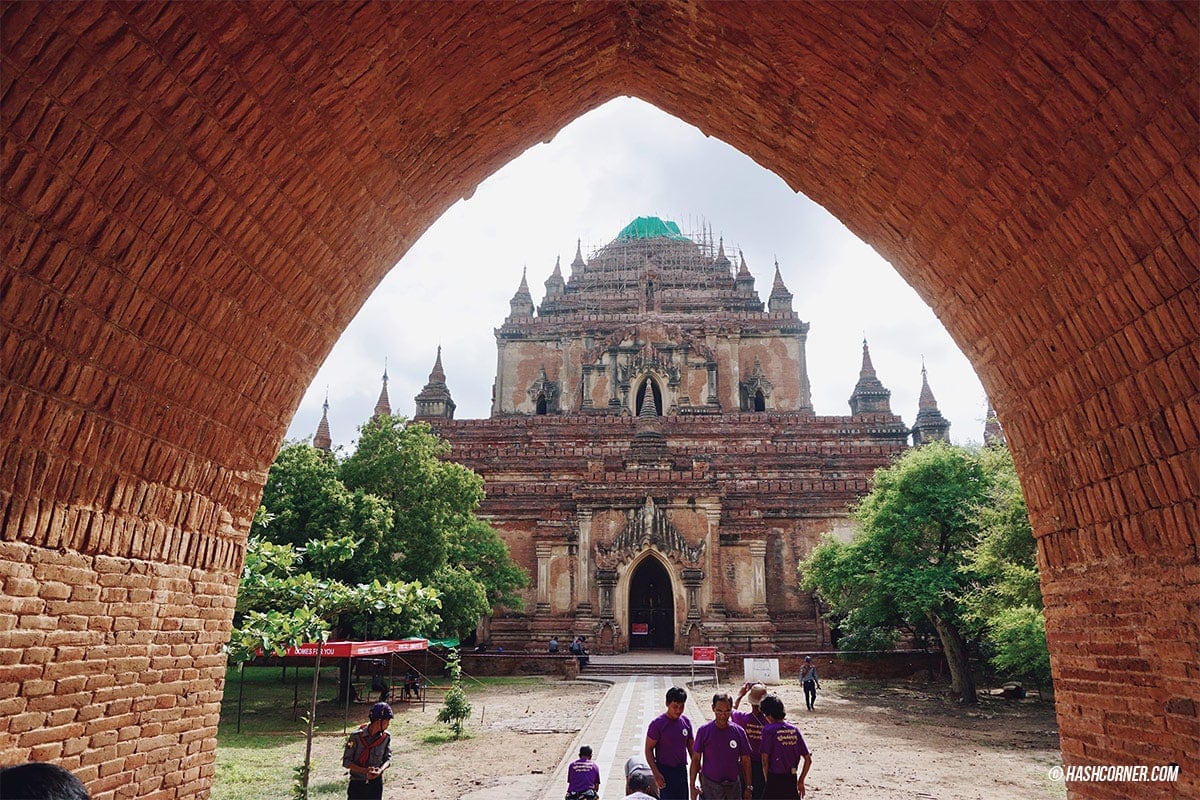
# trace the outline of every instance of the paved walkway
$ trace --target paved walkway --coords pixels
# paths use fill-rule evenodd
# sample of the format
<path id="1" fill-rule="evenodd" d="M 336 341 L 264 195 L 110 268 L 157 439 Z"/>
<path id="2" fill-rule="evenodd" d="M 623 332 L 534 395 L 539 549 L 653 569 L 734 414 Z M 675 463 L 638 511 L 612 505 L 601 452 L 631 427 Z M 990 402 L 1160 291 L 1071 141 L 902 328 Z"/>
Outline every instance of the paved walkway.
<path id="1" fill-rule="evenodd" d="M 611 688 L 597 707 L 551 778 L 545 791 L 537 800 L 561 800 L 565 795 L 568 765 L 578 757 L 578 748 L 586 744 L 593 748 L 593 757 L 601 771 L 601 800 L 622 800 L 624 796 L 624 764 L 630 756 L 642 756 L 646 730 L 651 720 L 665 710 L 665 693 L 672 686 L 686 686 L 691 675 L 682 669 L 680 677 L 658 676 L 616 676 L 607 678 L 597 675 L 594 679 L 612 683 Z M 689 688 L 685 714 L 697 727 L 710 719 L 711 683 L 699 683 L 696 690 Z"/>

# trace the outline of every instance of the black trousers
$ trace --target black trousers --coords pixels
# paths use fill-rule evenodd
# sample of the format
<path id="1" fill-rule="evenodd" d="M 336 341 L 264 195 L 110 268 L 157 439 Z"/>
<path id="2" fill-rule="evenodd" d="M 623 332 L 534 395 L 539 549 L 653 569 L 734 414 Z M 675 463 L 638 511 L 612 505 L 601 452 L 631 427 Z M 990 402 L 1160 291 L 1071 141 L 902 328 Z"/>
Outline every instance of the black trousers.
<path id="1" fill-rule="evenodd" d="M 766 787 L 765 800 L 798 800 L 799 796 L 797 789 L 797 776 L 790 773 L 769 773 L 766 778 Z"/>
<path id="2" fill-rule="evenodd" d="M 766 778 L 763 772 L 761 758 L 753 757 L 751 761 L 753 786 L 752 791 L 752 800 L 763 800 L 766 796 Z"/>
<path id="3" fill-rule="evenodd" d="M 383 780 L 381 776 L 374 779 L 365 781 L 357 780 L 351 780 L 349 783 L 347 796 L 348 800 L 381 800 L 383 792 Z"/>
<path id="4" fill-rule="evenodd" d="M 804 681 L 803 686 L 807 708 L 810 710 L 814 707 L 817 691 L 815 682 L 811 681 Z"/>

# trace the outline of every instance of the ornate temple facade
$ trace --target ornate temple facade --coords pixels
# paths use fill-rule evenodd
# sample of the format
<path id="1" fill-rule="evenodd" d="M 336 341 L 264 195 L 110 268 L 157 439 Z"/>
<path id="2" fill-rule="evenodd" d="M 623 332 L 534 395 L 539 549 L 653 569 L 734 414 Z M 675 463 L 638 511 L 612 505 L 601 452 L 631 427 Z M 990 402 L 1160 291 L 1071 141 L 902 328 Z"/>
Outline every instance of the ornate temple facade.
<path id="1" fill-rule="evenodd" d="M 817 416 L 813 412 L 805 353 L 809 326 L 799 318 L 777 266 L 765 305 L 743 258 L 735 265 L 710 237 L 685 237 L 674 223 L 639 217 L 585 262 L 578 247 L 567 278 L 557 263 L 536 310 L 524 275 L 497 336 L 498 360 L 490 419 L 457 421 L 439 350 L 429 382 L 416 398 L 416 415 L 452 445 L 450 457 L 484 476 L 487 496 L 479 514 L 497 528 L 532 579 L 523 611 L 499 610 L 480 632 L 496 646 L 539 649 L 550 636 L 586 635 L 594 653 L 653 647 L 678 651 L 705 644 L 738 651 L 771 652 L 828 647 L 828 632 L 812 597 L 798 586 L 797 565 L 825 535 L 851 536 L 848 508 L 868 491 L 872 473 L 915 442 L 947 437 L 948 427 L 925 380 L 917 426 L 910 429 L 890 408 L 890 393 L 877 378 L 866 344 L 847 416 Z"/>

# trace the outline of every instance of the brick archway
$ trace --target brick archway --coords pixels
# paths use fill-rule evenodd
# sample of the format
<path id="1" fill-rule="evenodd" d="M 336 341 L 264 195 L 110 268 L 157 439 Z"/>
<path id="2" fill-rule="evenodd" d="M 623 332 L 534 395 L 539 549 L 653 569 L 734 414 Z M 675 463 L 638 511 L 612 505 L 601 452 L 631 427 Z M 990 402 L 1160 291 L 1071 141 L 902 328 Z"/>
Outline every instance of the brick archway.
<path id="1" fill-rule="evenodd" d="M 3 4 L 0 25 L 3 270 L 0 274 L 0 579 L 3 589 L 0 671 L 5 681 L 0 760 L 55 759 L 86 777 L 95 797 L 201 797 L 211 779 L 223 656 L 245 531 L 278 440 L 321 359 L 382 275 L 440 213 L 510 158 L 611 97 L 632 93 L 734 145 L 831 210 L 920 290 L 977 368 L 1015 448 L 1040 546 L 1065 763 L 1183 763 L 1181 786 L 1139 786 L 1147 795 L 1200 792 L 1200 719 L 1195 691 L 1200 573 L 1196 524 L 1198 484 L 1196 98 L 1198 7 L 1191 3 L 1087 4 L 955 3 L 726 4 L 699 2 L 527 4 L 508 12 L 460 3 L 429 14 L 405 4 Z M 1122 797 L 1121 785 L 1074 784 L 1076 797 Z"/>

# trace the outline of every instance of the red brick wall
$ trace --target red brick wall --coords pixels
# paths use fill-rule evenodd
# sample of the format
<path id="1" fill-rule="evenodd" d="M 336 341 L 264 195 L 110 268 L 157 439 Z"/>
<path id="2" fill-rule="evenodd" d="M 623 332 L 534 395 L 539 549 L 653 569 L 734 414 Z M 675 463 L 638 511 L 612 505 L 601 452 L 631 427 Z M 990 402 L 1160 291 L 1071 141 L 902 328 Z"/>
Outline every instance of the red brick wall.
<path id="1" fill-rule="evenodd" d="M 207 794 L 216 714 L 215 644 L 227 629 L 243 537 L 280 437 L 307 383 L 368 292 L 439 213 L 516 155 L 608 98 L 632 93 L 732 144 L 837 215 L 919 288 L 977 368 L 1015 449 L 1040 543 L 1065 760 L 1069 763 L 1183 763 L 1179 787 L 1137 786 L 1140 795 L 1200 795 L 1197 678 L 1198 449 L 1196 76 L 1200 7 L 1193 3 L 1022 4 L 1012 3 L 727 4 L 706 2 L 530 4 L 510 10 L 456 3 L 427 15 L 406 4 L 2 3 L 0 25 L 0 538 L 6 543 L 0 665 L 19 668 L 3 686 L 3 763 L 50 755 L 98 765 L 88 784 L 96 796 L 199 797 Z M 113 638 L 118 684 L 88 688 L 91 648 L 54 643 L 74 626 Z M 127 616 L 74 587 L 104 586 L 102 564 L 129 564 L 129 591 L 150 591 Z M 67 581 L 10 571 L 57 559 L 71 564 Z M 112 724 L 118 741 L 68 738 L 83 708 L 95 733 Z M 1073 797 L 1125 797 L 1129 787 L 1078 783 Z M 148 680 L 152 660 L 168 656 L 187 678 Z M 75 678 L 75 717 L 46 683 Z M 199 642 L 176 641 L 210 608 Z M 183 699 L 182 680 L 206 683 Z"/>

